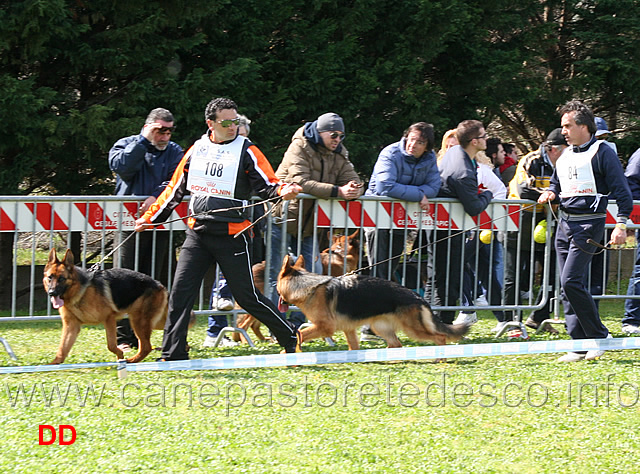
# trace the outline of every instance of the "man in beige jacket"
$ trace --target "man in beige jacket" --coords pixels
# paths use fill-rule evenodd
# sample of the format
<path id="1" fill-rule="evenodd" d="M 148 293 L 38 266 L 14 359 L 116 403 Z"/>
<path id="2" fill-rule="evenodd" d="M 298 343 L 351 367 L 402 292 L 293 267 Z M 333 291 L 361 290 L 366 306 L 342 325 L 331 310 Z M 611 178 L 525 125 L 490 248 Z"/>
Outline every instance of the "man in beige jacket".
<path id="1" fill-rule="evenodd" d="M 302 192 L 324 199 L 334 197 L 350 200 L 358 198 L 364 190 L 360 179 L 348 157 L 348 152 L 343 143 L 345 128 L 342 118 L 334 113 L 325 113 L 312 122 L 308 122 L 296 131 L 279 167 L 276 171 L 276 176 L 285 183 L 296 183 L 302 187 Z M 286 245 L 294 255 L 304 255 L 307 270 L 321 273 L 321 268 L 316 260 L 318 254 L 317 241 L 314 249 L 313 229 L 314 225 L 314 204 L 312 199 L 291 201 L 288 209 L 286 230 L 278 224 L 283 216 L 277 212 L 271 235 L 270 279 L 273 289 L 272 296 L 276 299 L 275 282 L 284 257 L 281 251 L 283 239 L 286 239 Z M 291 316 L 292 322 L 297 325 L 304 323 L 304 316 L 299 313 Z M 300 228 L 302 237 L 299 241 Z"/>

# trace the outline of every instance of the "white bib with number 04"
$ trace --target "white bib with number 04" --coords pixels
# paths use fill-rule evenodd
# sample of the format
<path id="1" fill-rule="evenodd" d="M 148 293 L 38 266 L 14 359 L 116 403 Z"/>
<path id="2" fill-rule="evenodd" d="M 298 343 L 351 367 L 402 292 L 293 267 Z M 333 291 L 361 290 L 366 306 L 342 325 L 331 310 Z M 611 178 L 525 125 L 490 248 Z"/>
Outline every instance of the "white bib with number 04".
<path id="1" fill-rule="evenodd" d="M 585 152 L 574 152 L 572 147 L 568 147 L 559 158 L 556 164 L 556 171 L 561 187 L 560 197 L 563 198 L 581 196 L 593 196 L 598 194 L 595 179 L 591 162 L 603 141 L 599 140 L 592 144 Z"/>
<path id="2" fill-rule="evenodd" d="M 216 196 L 233 198 L 236 183 L 240 157 L 246 138 L 240 135 L 230 143 L 218 144 L 211 142 L 208 137 L 204 136 L 194 144 L 194 151 L 190 162 L 187 189 L 193 194 Z"/>

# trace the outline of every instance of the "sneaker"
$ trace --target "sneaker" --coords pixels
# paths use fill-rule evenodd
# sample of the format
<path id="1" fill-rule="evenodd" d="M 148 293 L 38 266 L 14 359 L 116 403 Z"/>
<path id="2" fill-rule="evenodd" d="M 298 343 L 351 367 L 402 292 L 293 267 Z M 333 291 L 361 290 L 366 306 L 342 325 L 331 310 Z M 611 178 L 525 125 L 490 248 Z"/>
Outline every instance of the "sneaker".
<path id="1" fill-rule="evenodd" d="M 361 330 L 360 338 L 360 342 L 372 342 L 383 341 L 383 338 L 382 338 L 374 333 L 370 328 L 371 327 L 363 327 Z"/>
<path id="2" fill-rule="evenodd" d="M 213 298 L 212 303 L 212 307 L 220 311 L 229 311 L 233 309 L 234 305 L 233 301 L 227 298 L 217 297 L 218 298 Z"/>
<path id="3" fill-rule="evenodd" d="M 589 350 L 585 356 L 585 360 L 596 360 L 603 356 L 606 351 L 601 349 L 597 350 Z M 607 339 L 611 339 L 614 337 L 610 334 L 605 338 Z"/>
<path id="4" fill-rule="evenodd" d="M 474 305 L 477 306 L 489 306 L 489 304 L 484 294 L 480 294 L 474 301 Z"/>
<path id="5" fill-rule="evenodd" d="M 117 346 L 123 353 L 127 353 L 132 351 L 133 349 L 130 345 L 126 343 L 122 343 Z"/>
<path id="6" fill-rule="evenodd" d="M 469 326 L 474 324 L 478 322 L 478 320 L 476 312 L 460 312 L 453 324 L 456 325 L 464 324 Z"/>
<path id="7" fill-rule="evenodd" d="M 514 327 L 514 328 L 507 331 L 507 336 L 508 340 L 521 339 L 525 340 L 528 339 L 523 333 L 520 328 Z"/>
<path id="8" fill-rule="evenodd" d="M 629 335 L 636 334 L 640 334 L 640 327 L 635 325 L 629 324 L 623 324 L 622 327 L 622 332 Z"/>
<path id="9" fill-rule="evenodd" d="M 234 347 L 238 345 L 238 343 L 231 340 L 223 336 L 219 342 L 217 347 Z M 207 335 L 203 343 L 203 347 L 208 347 L 210 348 L 215 347 L 215 344 L 217 337 L 212 337 Z"/>
<path id="10" fill-rule="evenodd" d="M 578 353 L 574 352 L 568 352 L 568 353 L 561 357 L 557 359 L 557 362 L 577 362 L 582 360 L 585 359 L 585 354 Z"/>
<path id="11" fill-rule="evenodd" d="M 530 291 L 525 291 L 527 292 L 521 291 L 520 294 L 521 300 L 525 301 L 530 299 L 531 295 Z"/>

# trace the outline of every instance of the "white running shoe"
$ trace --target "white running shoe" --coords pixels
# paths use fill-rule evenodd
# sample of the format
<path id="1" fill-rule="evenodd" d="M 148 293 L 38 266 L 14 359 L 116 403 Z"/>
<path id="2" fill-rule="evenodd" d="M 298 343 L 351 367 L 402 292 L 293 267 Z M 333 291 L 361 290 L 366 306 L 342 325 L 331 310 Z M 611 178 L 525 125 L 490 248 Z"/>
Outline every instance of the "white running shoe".
<path id="1" fill-rule="evenodd" d="M 606 351 L 601 349 L 597 350 L 589 350 L 585 356 L 585 360 L 594 360 L 598 359 L 603 356 Z M 605 338 L 607 339 L 611 339 L 614 337 L 610 334 Z"/>
<path id="2" fill-rule="evenodd" d="M 458 316 L 454 322 L 452 323 L 455 325 L 463 324 L 470 325 L 476 324 L 478 320 L 476 312 L 460 312 Z"/>

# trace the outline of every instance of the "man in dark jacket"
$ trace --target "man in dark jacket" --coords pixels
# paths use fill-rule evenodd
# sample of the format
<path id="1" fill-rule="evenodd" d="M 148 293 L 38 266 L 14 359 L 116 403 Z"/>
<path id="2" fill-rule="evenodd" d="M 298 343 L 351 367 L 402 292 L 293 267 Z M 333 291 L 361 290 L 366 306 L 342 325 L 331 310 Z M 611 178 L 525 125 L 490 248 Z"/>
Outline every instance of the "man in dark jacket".
<path id="1" fill-rule="evenodd" d="M 616 245 L 626 243 L 626 223 L 633 207 L 632 196 L 617 155 L 611 148 L 595 137 L 596 127 L 592 111 L 582 102 L 570 101 L 560 109 L 562 132 L 570 145 L 559 158 L 548 190 L 541 194 L 538 203 L 545 203 L 560 200 L 559 221 L 555 239 L 566 324 L 569 335 L 574 339 L 607 338 L 612 337 L 600 319 L 597 306 L 586 284 L 589 266 L 599 247 L 587 241 L 601 242 L 604 237 L 606 211 L 610 192 L 615 197 L 618 207 L 617 223 L 608 243 Z M 572 362 L 597 359 L 604 354 L 604 350 L 591 350 L 585 353 L 571 351 L 559 358 L 559 362 Z"/>
<path id="2" fill-rule="evenodd" d="M 120 139 L 114 144 L 109 153 L 109 167 L 116 175 L 116 185 L 115 194 L 119 196 L 143 196 L 147 197 L 138 210 L 142 215 L 159 195 L 170 180 L 183 155 L 182 147 L 170 140 L 175 126 L 174 117 L 168 109 L 156 108 L 150 112 L 140 133 Z M 168 269 L 170 236 L 168 232 L 160 231 L 138 235 L 138 252 L 136 256 L 136 238 L 129 238 L 120 249 L 120 265 L 124 268 L 140 271 L 160 281 L 166 286 L 169 280 Z M 128 347 L 137 347 L 137 339 L 130 326 L 127 318 L 117 323 L 117 342 L 125 351 Z M 126 239 L 132 232 L 124 232 L 121 238 Z M 155 254 L 152 253 L 155 244 Z"/>
<path id="3" fill-rule="evenodd" d="M 625 312 L 622 321 L 622 332 L 631 335 L 640 334 L 640 299 L 634 299 L 630 298 L 625 301 Z M 640 200 L 640 148 L 634 152 L 630 158 L 626 168 L 625 173 L 634 200 Z M 627 296 L 636 296 L 640 295 L 640 246 L 638 246 L 634 268 L 629 282 Z M 640 238 L 640 232 L 636 231 L 636 243 Z"/>
<path id="4" fill-rule="evenodd" d="M 440 162 L 439 167 L 442 185 L 438 196 L 458 199 L 469 216 L 476 216 L 486 209 L 493 198 L 493 194 L 490 190 L 479 191 L 475 157 L 478 152 L 486 149 L 486 132 L 482 123 L 476 120 L 465 120 L 458 125 L 456 133 L 459 144 L 450 148 Z M 461 294 L 460 281 L 461 277 L 463 249 L 465 242 L 465 234 L 456 230 L 438 230 L 436 234 L 435 259 L 434 260 L 435 286 L 432 290 L 433 294 L 432 303 L 437 306 L 456 306 Z M 454 321 L 455 310 L 436 311 L 443 322 L 450 324 Z"/>

